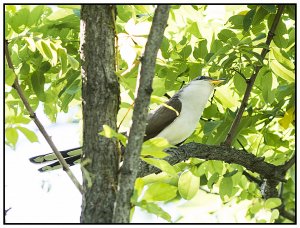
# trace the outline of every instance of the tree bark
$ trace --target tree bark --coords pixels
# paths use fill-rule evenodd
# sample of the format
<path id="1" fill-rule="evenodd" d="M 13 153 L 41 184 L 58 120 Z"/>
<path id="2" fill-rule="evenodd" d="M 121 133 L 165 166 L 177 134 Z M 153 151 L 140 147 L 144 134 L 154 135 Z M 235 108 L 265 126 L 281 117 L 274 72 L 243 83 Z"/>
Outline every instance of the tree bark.
<path id="1" fill-rule="evenodd" d="M 117 142 L 115 138 L 109 139 L 97 134 L 102 131 L 104 124 L 109 125 L 112 129 L 116 130 L 117 114 L 120 102 L 119 93 L 119 83 L 114 69 L 115 59 L 114 47 L 115 33 L 114 35 L 115 6 L 101 5 L 83 5 L 81 9 L 80 40 L 80 45 L 82 65 L 82 79 L 83 133 L 83 156 L 82 160 L 83 182 L 83 193 L 81 219 L 81 223 L 112 223 L 113 209 L 116 196 L 117 177 L 118 167 L 118 159 Z"/>

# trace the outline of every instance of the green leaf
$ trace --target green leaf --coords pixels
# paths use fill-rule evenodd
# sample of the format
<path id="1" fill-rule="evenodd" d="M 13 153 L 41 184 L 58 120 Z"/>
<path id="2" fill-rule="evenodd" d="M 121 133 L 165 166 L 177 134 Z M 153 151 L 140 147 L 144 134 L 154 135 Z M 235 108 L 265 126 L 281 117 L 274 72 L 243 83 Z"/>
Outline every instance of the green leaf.
<path id="1" fill-rule="evenodd" d="M 283 66 L 289 70 L 294 70 L 295 67 L 293 62 L 290 60 L 288 55 L 287 54 L 287 53 L 280 49 L 276 47 L 272 47 L 272 53 L 278 62 L 283 65 Z"/>
<path id="2" fill-rule="evenodd" d="M 224 60 L 221 65 L 224 69 L 229 68 L 231 68 L 233 64 L 233 63 L 237 58 L 236 52 L 233 52 L 229 54 L 227 59 Z"/>
<path id="3" fill-rule="evenodd" d="M 108 138 L 112 138 L 115 137 L 121 141 L 123 145 L 126 145 L 127 137 L 125 135 L 118 133 L 110 127 L 107 125 L 103 125 L 103 130 L 98 134 L 104 136 Z"/>
<path id="4" fill-rule="evenodd" d="M 233 188 L 233 182 L 231 177 L 225 177 L 221 180 L 219 190 L 220 197 L 222 198 L 223 201 L 225 198 L 225 196 L 231 197 L 232 196 Z"/>
<path id="5" fill-rule="evenodd" d="M 71 95 L 75 94 L 79 91 L 81 91 L 81 79 L 76 79 L 78 80 L 74 80 L 68 88 L 67 86 L 67 89 L 65 91 L 66 94 L 70 94 Z"/>
<path id="6" fill-rule="evenodd" d="M 207 187 L 210 189 L 212 189 L 214 184 L 217 183 L 218 179 L 219 181 L 219 174 L 218 173 L 214 173 L 209 179 L 207 183 Z"/>
<path id="7" fill-rule="evenodd" d="M 209 160 L 211 161 L 207 161 L 207 172 L 213 174 L 216 172 L 220 174 L 222 174 L 224 165 L 222 161 L 217 161 Z"/>
<path id="8" fill-rule="evenodd" d="M 185 46 L 179 54 L 185 59 L 190 55 L 192 51 L 192 47 L 190 45 L 186 45 L 188 46 Z"/>
<path id="9" fill-rule="evenodd" d="M 162 41 L 160 49 L 161 49 L 162 55 L 165 59 L 171 58 L 170 57 L 169 48 L 170 44 L 169 46 L 169 40 L 164 36 Z"/>
<path id="10" fill-rule="evenodd" d="M 43 61 L 45 62 L 42 62 L 38 70 L 39 70 L 39 74 L 42 74 L 50 70 L 51 66 L 51 64 L 47 61 Z"/>
<path id="11" fill-rule="evenodd" d="M 160 172 L 162 173 L 154 174 L 154 173 L 143 177 L 142 179 L 145 185 L 148 184 L 150 184 L 156 182 L 162 182 L 173 185 L 173 186 L 177 186 L 178 184 L 178 176 L 170 175 L 164 172 Z"/>
<path id="12" fill-rule="evenodd" d="M 144 200 L 142 200 L 142 201 L 135 204 L 135 205 L 140 207 L 146 210 L 148 212 L 157 215 L 157 216 L 162 218 L 169 222 L 173 222 L 171 220 L 171 216 L 160 207 L 154 203 L 150 203 Z"/>
<path id="13" fill-rule="evenodd" d="M 255 26 L 256 25 L 257 25 L 263 21 L 264 19 L 268 14 L 268 13 L 262 6 L 258 6 L 258 9 L 255 14 L 253 20 L 252 24 Z"/>
<path id="14" fill-rule="evenodd" d="M 40 74 L 36 71 L 32 73 L 31 77 L 31 81 L 32 87 L 39 100 L 44 102 L 45 100 L 44 86 L 45 82 L 45 78 L 44 74 Z"/>
<path id="15" fill-rule="evenodd" d="M 18 140 L 18 133 L 16 129 L 14 128 L 9 128 L 11 127 L 5 129 L 5 134 L 6 138 L 10 144 L 11 143 L 15 148 L 15 146 Z"/>
<path id="16" fill-rule="evenodd" d="M 166 183 L 160 182 L 155 182 L 157 183 L 150 184 L 143 197 L 143 199 L 147 201 L 147 202 L 160 201 L 168 201 L 176 197 L 177 193 L 177 187 L 174 186 Z"/>
<path id="17" fill-rule="evenodd" d="M 154 158 L 142 158 L 144 157 L 140 158 L 143 160 L 147 163 L 154 166 L 167 173 L 171 175 L 177 175 L 177 173 L 173 166 L 170 165 L 167 161 Z"/>
<path id="18" fill-rule="evenodd" d="M 24 127 L 18 126 L 19 127 L 15 127 L 23 133 L 30 142 L 38 142 L 38 139 L 35 133 L 32 131 Z"/>
<path id="19" fill-rule="evenodd" d="M 264 38 L 266 37 L 266 34 L 264 33 L 260 33 L 252 40 L 253 42 Z M 265 46 L 265 43 L 264 44 Z M 267 46 L 266 45 L 266 47 L 267 47 Z"/>
<path id="20" fill-rule="evenodd" d="M 278 122 L 284 129 L 287 129 L 289 127 L 290 123 L 292 123 L 295 119 L 295 108 L 294 106 L 292 107 L 286 111 L 284 115 Z"/>
<path id="21" fill-rule="evenodd" d="M 208 52 L 207 47 L 207 40 L 205 39 L 200 41 L 199 40 L 198 46 L 199 54 L 199 58 L 200 58 L 204 59 Z"/>
<path id="22" fill-rule="evenodd" d="M 191 79 L 198 77 L 196 76 L 202 75 L 202 69 L 203 65 L 199 63 L 190 63 L 189 66 L 189 74 L 190 78 L 193 78 Z"/>
<path id="23" fill-rule="evenodd" d="M 270 220 L 271 223 L 274 223 L 276 219 L 278 219 L 280 214 L 278 209 L 274 209 L 276 210 L 272 210 L 272 212 Z"/>
<path id="24" fill-rule="evenodd" d="M 166 93 L 165 84 L 165 78 L 155 77 L 153 79 L 153 85 L 152 83 L 153 90 L 152 95 L 161 96 L 162 96 Z"/>
<path id="25" fill-rule="evenodd" d="M 220 40 L 213 40 L 211 43 L 210 51 L 211 53 L 215 53 L 219 51 L 224 45 Z M 225 45 L 228 46 L 230 45 Z"/>
<path id="26" fill-rule="evenodd" d="M 197 38 L 201 38 L 202 36 L 198 27 L 198 23 L 197 22 L 193 22 L 190 27 L 188 31 Z"/>
<path id="27" fill-rule="evenodd" d="M 27 42 L 29 50 L 32 50 L 30 51 L 35 52 L 36 48 L 36 45 L 34 41 L 31 37 L 24 37 L 24 40 Z"/>
<path id="28" fill-rule="evenodd" d="M 278 76 L 290 83 L 295 81 L 295 74 L 294 72 L 287 69 L 280 64 L 277 60 L 274 60 L 270 62 L 270 69 Z"/>
<path id="29" fill-rule="evenodd" d="M 227 54 L 228 51 L 232 50 L 232 46 L 230 45 L 226 45 L 222 47 L 215 52 L 213 56 L 211 56 L 211 58 L 206 62 L 208 63 L 212 62 L 216 57 L 221 55 L 223 54 Z"/>
<path id="30" fill-rule="evenodd" d="M 68 71 L 67 70 L 68 61 L 66 49 L 62 48 L 58 48 L 57 52 L 59 60 L 60 60 L 61 66 L 61 73 L 64 74 Z"/>
<path id="31" fill-rule="evenodd" d="M 255 214 L 259 212 L 262 208 L 263 207 L 262 204 L 257 202 L 258 203 L 255 203 L 252 205 L 251 206 L 249 209 L 251 213 Z"/>
<path id="32" fill-rule="evenodd" d="M 239 171 L 236 169 L 230 172 L 226 172 L 223 176 L 224 177 L 231 177 L 237 173 Z"/>
<path id="33" fill-rule="evenodd" d="M 269 70 L 263 77 L 262 90 L 262 94 L 265 102 L 271 104 L 272 104 L 275 98 L 275 92 L 276 91 L 272 90 L 273 80 L 272 74 Z"/>
<path id="34" fill-rule="evenodd" d="M 210 134 L 222 123 L 219 121 L 208 121 L 210 122 L 206 122 L 203 129 L 203 132 L 205 135 Z"/>
<path id="35" fill-rule="evenodd" d="M 132 17 L 133 12 L 132 11 L 132 6 L 124 5 L 117 5 L 117 10 L 118 14 L 117 15 L 121 20 L 125 22 L 129 21 Z"/>
<path id="36" fill-rule="evenodd" d="M 278 207 L 282 204 L 282 202 L 280 198 L 270 198 L 266 200 L 264 206 L 266 207 L 264 208 L 271 209 Z"/>
<path id="37" fill-rule="evenodd" d="M 20 10 L 16 11 L 16 12 L 10 20 L 11 24 L 10 24 L 13 29 L 16 33 L 22 33 L 24 31 L 24 27 L 20 27 L 23 25 L 27 25 L 28 18 L 30 14 L 28 8 L 21 8 Z"/>
<path id="38" fill-rule="evenodd" d="M 249 11 L 245 16 L 243 22 L 243 27 L 244 31 L 248 31 L 252 23 L 256 10 L 257 9 L 253 9 Z"/>
<path id="39" fill-rule="evenodd" d="M 286 10 L 290 18 L 290 19 L 295 20 L 295 7 L 296 9 L 295 5 L 294 5 L 290 4 L 292 5 L 287 5 L 285 6 L 285 10 Z"/>
<path id="40" fill-rule="evenodd" d="M 243 15 L 235 15 L 231 17 L 230 17 L 228 21 L 232 25 L 231 28 L 236 29 L 243 29 L 243 23 L 245 16 Z"/>
<path id="41" fill-rule="evenodd" d="M 67 83 L 60 92 L 59 91 L 58 97 L 61 97 L 69 87 L 73 84 L 75 80 L 79 79 L 80 75 L 78 71 L 71 69 L 69 70 L 67 71 L 69 72 L 67 72 L 65 77 L 61 78 L 55 82 L 55 85 L 57 85 L 62 82 L 66 80 L 67 80 Z"/>
<path id="42" fill-rule="evenodd" d="M 272 14 L 275 14 L 276 12 L 276 6 L 274 5 L 262 5 L 263 8 L 267 11 Z"/>
<path id="43" fill-rule="evenodd" d="M 247 85 L 244 79 L 245 78 L 241 78 L 243 77 L 237 74 L 239 73 L 236 73 L 233 79 L 234 85 L 235 88 L 238 93 L 242 95 L 243 93 L 244 95 Z"/>
<path id="44" fill-rule="evenodd" d="M 38 24 L 39 20 L 41 20 L 41 17 L 44 12 L 45 8 L 46 7 L 42 5 L 38 5 L 40 6 L 37 6 L 32 9 L 30 13 L 28 22 L 28 26 L 32 26 L 34 24 Z"/>
<path id="45" fill-rule="evenodd" d="M 79 66 L 79 63 L 76 59 L 69 55 L 67 55 L 68 62 L 70 63 L 71 67 L 75 70 L 77 70 Z"/>
<path id="46" fill-rule="evenodd" d="M 148 140 L 143 143 L 142 148 L 141 155 L 144 156 L 145 156 L 149 155 L 158 158 L 163 158 L 167 156 L 169 156 L 169 154 L 163 151 L 163 150 L 172 146 L 169 143 L 165 138 L 153 138 Z"/>
<path id="47" fill-rule="evenodd" d="M 187 170 L 180 175 L 178 182 L 178 190 L 183 199 L 189 200 L 193 198 L 197 193 L 199 189 L 200 183 L 200 178 L 196 176 L 193 175 L 191 171 Z"/>
<path id="48" fill-rule="evenodd" d="M 22 65 L 22 66 L 19 73 L 27 76 L 29 74 L 30 70 L 30 65 L 28 65 L 25 61 Z"/>
<path id="49" fill-rule="evenodd" d="M 236 37 L 236 34 L 232 31 L 228 29 L 223 29 L 223 31 L 222 29 L 218 35 L 218 38 L 224 42 L 227 42 L 228 39 L 234 37 Z"/>
<path id="50" fill-rule="evenodd" d="M 44 40 L 41 40 L 40 42 L 42 49 L 42 55 L 46 56 L 50 61 L 53 57 L 51 49 L 49 42 L 46 43 Z"/>
<path id="51" fill-rule="evenodd" d="M 5 84 L 9 86 L 12 86 L 14 82 L 16 77 L 14 71 L 7 66 L 5 68 Z"/>

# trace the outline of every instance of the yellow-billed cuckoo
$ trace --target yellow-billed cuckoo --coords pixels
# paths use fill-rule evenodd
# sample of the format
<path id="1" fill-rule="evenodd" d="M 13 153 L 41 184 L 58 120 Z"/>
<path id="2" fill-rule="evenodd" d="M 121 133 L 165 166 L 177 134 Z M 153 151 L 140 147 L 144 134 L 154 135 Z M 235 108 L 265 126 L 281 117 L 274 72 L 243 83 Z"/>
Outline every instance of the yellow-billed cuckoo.
<path id="1" fill-rule="evenodd" d="M 220 84 L 224 80 L 218 80 L 203 76 L 199 76 L 193 80 L 187 85 L 180 90 L 163 105 L 160 106 L 148 115 L 147 123 L 144 140 L 145 141 L 151 138 L 158 137 L 162 137 L 168 140 L 171 145 L 178 145 L 184 141 L 193 133 L 205 107 L 214 89 L 214 86 Z M 63 151 L 61 153 L 69 165 L 73 165 L 80 162 L 81 152 L 81 147 Z M 53 152 L 48 154 L 41 155 L 30 158 L 30 161 L 34 163 L 41 163 L 58 160 L 57 159 Z M 40 172 L 61 168 L 61 164 L 57 161 L 39 169 Z"/>

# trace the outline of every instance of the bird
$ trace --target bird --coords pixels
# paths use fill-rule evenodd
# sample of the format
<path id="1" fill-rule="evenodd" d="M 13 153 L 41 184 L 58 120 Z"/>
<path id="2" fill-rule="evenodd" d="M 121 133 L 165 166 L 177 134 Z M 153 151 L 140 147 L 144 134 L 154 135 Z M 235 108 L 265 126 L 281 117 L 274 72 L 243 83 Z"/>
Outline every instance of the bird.
<path id="1" fill-rule="evenodd" d="M 198 76 L 183 87 L 169 99 L 166 103 L 159 106 L 154 110 L 148 114 L 144 140 L 145 141 L 149 139 L 161 137 L 166 139 L 171 145 L 179 145 L 185 141 L 194 131 L 206 105 L 215 87 L 226 80 L 222 79 L 215 79 L 205 76 Z M 37 170 L 41 172 L 48 171 L 61 168 L 61 166 L 54 153 L 47 153 L 49 154 L 35 156 L 29 159 L 31 162 L 39 164 L 51 161 L 56 161 Z M 70 166 L 79 163 L 80 163 L 81 153 L 81 147 L 71 149 L 62 151 L 60 152 Z"/>

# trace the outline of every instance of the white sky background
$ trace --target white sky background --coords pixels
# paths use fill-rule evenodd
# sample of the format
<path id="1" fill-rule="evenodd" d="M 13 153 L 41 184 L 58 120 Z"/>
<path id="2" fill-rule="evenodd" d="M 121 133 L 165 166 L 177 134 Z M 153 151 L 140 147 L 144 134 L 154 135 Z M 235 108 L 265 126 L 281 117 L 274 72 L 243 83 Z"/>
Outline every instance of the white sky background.
<path id="1" fill-rule="evenodd" d="M 79 223 L 81 208 L 81 198 L 80 194 L 68 177 L 62 170 L 44 173 L 37 172 L 38 166 L 29 162 L 29 158 L 36 155 L 51 152 L 50 148 L 37 129 L 33 122 L 30 129 L 35 131 L 39 137 L 39 143 L 31 143 L 21 134 L 19 134 L 19 139 L 15 152 L 8 147 L 5 147 L 5 200 L 5 209 L 11 208 L 6 217 L 6 223 Z M 218 196 L 211 195 L 207 196 L 199 190 L 199 194 L 192 200 L 188 202 L 183 200 L 175 204 L 169 204 L 162 207 L 171 215 L 173 220 L 182 215 L 185 217 L 180 222 L 210 222 L 214 223 L 219 222 L 246 222 L 242 220 L 245 212 L 245 205 L 239 205 L 238 208 L 225 208 L 216 214 L 209 214 L 208 212 L 221 209 L 222 205 Z M 60 114 L 56 124 L 50 124 L 40 108 L 37 114 L 55 143 L 59 149 L 67 149 L 79 146 L 79 140 L 80 130 L 78 124 L 67 122 L 74 114 L 74 110 L 67 114 Z M 144 213 L 137 209 L 132 222 L 165 222 L 155 216 Z M 77 178 L 81 181 L 81 175 L 80 168 L 78 165 L 71 168 Z M 213 14 L 222 17 L 222 11 L 217 12 L 208 6 L 207 15 L 211 9 Z M 240 210 L 238 217 L 234 217 L 234 210 Z M 0 28 L 3 31 L 3 22 Z M 0 95 L 3 101 L 3 92 Z M 3 112 L 3 103 L 1 107 L 2 114 Z M 2 44 L 0 49 L 3 51 Z M 0 137 L 3 141 L 4 136 Z"/>

